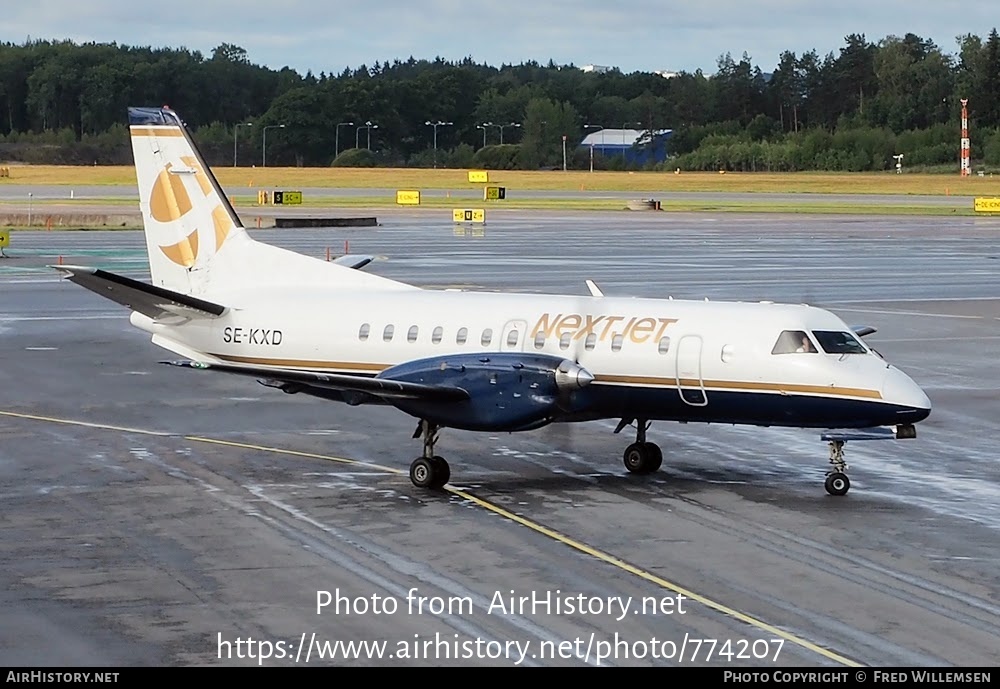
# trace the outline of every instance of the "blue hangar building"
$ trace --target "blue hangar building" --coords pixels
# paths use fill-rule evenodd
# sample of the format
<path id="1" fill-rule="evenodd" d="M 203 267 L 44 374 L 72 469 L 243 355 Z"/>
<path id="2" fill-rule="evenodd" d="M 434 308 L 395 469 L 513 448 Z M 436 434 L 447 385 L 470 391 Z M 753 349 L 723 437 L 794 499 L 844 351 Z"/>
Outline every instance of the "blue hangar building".
<path id="1" fill-rule="evenodd" d="M 673 129 L 647 130 L 625 129 L 601 129 L 586 136 L 579 145 L 580 148 L 590 151 L 605 158 L 616 156 L 624 156 L 626 163 L 631 166 L 640 166 L 651 162 L 656 163 L 664 162 L 668 156 L 667 143 L 673 132 Z"/>

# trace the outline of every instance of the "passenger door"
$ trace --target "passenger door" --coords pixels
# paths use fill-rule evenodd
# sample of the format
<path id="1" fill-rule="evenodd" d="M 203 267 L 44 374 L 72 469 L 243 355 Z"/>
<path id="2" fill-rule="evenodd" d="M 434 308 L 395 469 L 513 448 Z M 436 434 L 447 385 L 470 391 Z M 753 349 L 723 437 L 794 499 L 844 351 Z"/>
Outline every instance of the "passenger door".
<path id="1" fill-rule="evenodd" d="M 683 335 L 677 344 L 676 351 L 676 383 L 681 399 L 686 403 L 693 406 L 707 406 L 707 397 L 702 376 L 702 338 L 697 335 Z"/>

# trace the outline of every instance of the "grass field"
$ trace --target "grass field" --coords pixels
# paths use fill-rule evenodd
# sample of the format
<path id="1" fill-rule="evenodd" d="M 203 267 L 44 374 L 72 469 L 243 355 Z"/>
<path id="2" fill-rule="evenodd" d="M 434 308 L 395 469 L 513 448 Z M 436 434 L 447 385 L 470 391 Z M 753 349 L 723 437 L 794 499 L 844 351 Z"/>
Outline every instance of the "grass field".
<path id="1" fill-rule="evenodd" d="M 640 193 L 691 192 L 727 192 L 992 196 L 1000 195 L 1000 178 L 974 176 L 963 178 L 958 175 L 872 173 L 842 174 L 820 173 L 676 173 L 581 171 L 490 171 L 490 183 L 516 190 L 587 191 L 619 191 Z M 212 169 L 224 186 L 244 186 L 249 189 L 354 188 L 431 190 L 436 189 L 479 189 L 484 185 L 468 183 L 467 170 L 358 168 L 243 168 L 220 167 Z M 136 183 L 132 166 L 44 166 L 10 165 L 10 177 L 0 178 L 0 184 L 75 185 L 132 185 Z"/>

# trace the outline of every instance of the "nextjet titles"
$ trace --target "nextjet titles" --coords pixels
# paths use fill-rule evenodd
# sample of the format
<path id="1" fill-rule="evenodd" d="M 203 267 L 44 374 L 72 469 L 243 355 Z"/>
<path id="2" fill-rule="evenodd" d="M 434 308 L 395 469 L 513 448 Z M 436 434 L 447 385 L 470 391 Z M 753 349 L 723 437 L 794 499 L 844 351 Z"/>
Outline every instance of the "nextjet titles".
<path id="1" fill-rule="evenodd" d="M 542 333 L 546 339 L 553 335 L 560 340 L 566 333 L 571 334 L 574 340 L 584 339 L 591 335 L 602 341 L 619 335 L 630 338 L 633 343 L 640 344 L 649 341 L 658 341 L 663 335 L 666 328 L 678 320 L 673 318 L 632 317 L 609 315 L 546 313 L 541 316 L 532 331 L 532 337 Z"/>
<path id="2" fill-rule="evenodd" d="M 231 327 L 225 327 L 223 334 L 223 341 L 226 343 L 245 344 L 268 345 L 280 345 L 282 340 L 282 331 L 274 329 Z"/>

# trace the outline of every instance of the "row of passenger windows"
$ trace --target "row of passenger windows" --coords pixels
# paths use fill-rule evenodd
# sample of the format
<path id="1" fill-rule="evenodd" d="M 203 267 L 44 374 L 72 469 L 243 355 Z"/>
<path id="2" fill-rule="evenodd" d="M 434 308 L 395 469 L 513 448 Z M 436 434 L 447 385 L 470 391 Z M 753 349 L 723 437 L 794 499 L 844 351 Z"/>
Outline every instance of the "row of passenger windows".
<path id="1" fill-rule="evenodd" d="M 468 342 L 469 328 L 463 327 L 457 330 L 455 337 L 455 344 L 464 345 Z M 481 332 L 480 343 L 483 347 L 490 346 L 493 340 L 493 329 L 487 328 Z M 507 347 L 515 347 L 519 344 L 520 331 L 512 329 L 508 334 L 506 340 Z M 395 337 L 395 326 L 391 324 L 385 326 L 382 332 L 382 341 L 391 342 Z M 561 350 L 569 349 L 575 333 L 564 333 L 559 340 L 559 346 Z M 432 344 L 438 344 L 442 342 L 444 334 L 444 327 L 438 326 L 432 330 L 431 337 Z M 361 342 L 368 341 L 371 333 L 371 327 L 369 323 L 361 324 L 358 337 Z M 594 350 L 597 343 L 597 334 L 589 333 L 584 341 L 584 348 L 588 351 Z M 543 349 L 546 344 L 546 336 L 544 332 L 540 332 L 535 335 L 533 343 L 536 349 Z M 611 350 L 616 352 L 621 350 L 624 342 L 624 335 L 615 335 L 611 342 Z M 657 345 L 659 354 L 665 354 L 669 351 L 670 337 L 662 337 Z M 413 343 L 417 341 L 419 333 L 419 326 L 413 325 L 407 331 L 407 341 Z"/>

